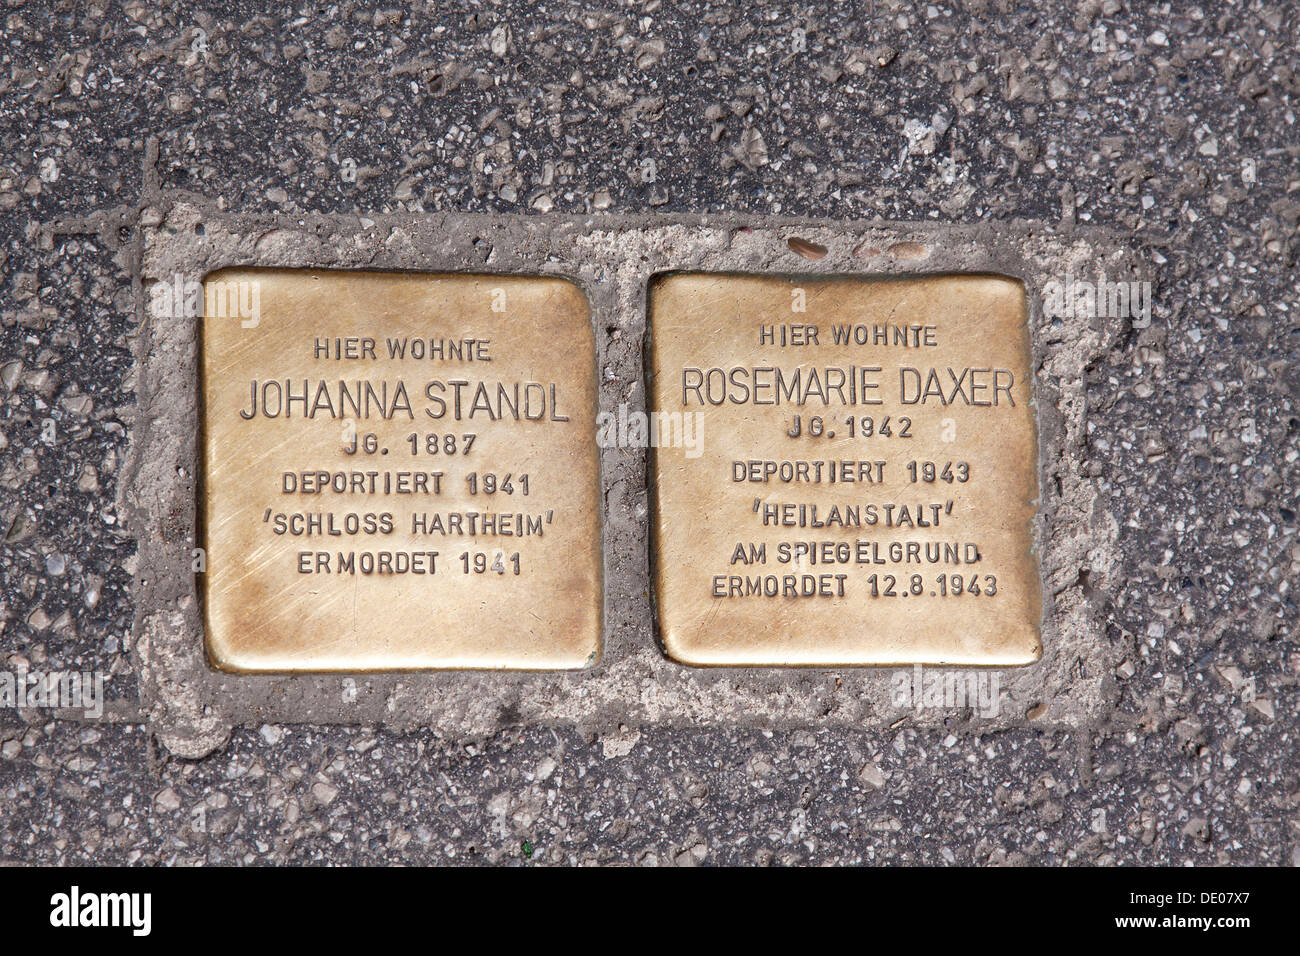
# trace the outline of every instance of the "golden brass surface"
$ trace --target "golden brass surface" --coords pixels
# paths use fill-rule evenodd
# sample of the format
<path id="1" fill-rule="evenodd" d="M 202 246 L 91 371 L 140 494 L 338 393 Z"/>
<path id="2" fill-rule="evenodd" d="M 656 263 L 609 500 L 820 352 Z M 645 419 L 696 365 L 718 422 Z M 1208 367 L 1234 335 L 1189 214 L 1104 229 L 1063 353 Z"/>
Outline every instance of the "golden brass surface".
<path id="1" fill-rule="evenodd" d="M 596 404 L 595 355 L 587 302 L 577 285 L 555 278 L 232 269 L 207 276 L 201 330 L 202 449 L 200 582 L 209 660 L 220 669 L 241 672 L 357 672 L 441 668 L 560 669 L 589 666 L 600 651 L 602 580 L 599 461 L 592 437 Z"/>
<path id="2" fill-rule="evenodd" d="M 1026 302 L 1019 282 L 995 276 L 959 275 L 906 279 L 675 274 L 662 277 L 651 286 L 648 401 L 652 446 L 654 586 L 660 636 L 670 656 L 695 665 L 1023 665 L 1039 659 L 1041 594 L 1032 530 L 1038 493 L 1036 440 Z"/>

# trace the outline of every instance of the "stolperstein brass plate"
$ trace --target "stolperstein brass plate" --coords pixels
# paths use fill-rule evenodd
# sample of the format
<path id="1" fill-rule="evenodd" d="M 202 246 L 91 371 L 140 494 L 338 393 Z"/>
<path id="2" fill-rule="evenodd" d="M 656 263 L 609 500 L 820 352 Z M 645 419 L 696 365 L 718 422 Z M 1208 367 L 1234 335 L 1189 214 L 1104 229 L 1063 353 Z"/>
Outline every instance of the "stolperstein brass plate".
<path id="1" fill-rule="evenodd" d="M 220 669 L 241 672 L 365 672 L 437 668 L 565 669 L 587 667 L 600 653 L 602 581 L 599 461 L 592 437 L 596 403 L 595 354 L 587 301 L 576 285 L 556 278 L 236 269 L 210 274 L 204 282 L 201 352 L 202 447 L 200 583 L 209 660 Z"/>
<path id="2" fill-rule="evenodd" d="M 1040 658 L 1041 583 L 1033 549 L 1038 459 L 1025 293 L 1018 280 L 969 274 L 897 279 L 674 274 L 651 284 L 647 392 L 652 463 L 654 589 L 661 640 L 673 659 L 697 665 L 1024 665 Z"/>

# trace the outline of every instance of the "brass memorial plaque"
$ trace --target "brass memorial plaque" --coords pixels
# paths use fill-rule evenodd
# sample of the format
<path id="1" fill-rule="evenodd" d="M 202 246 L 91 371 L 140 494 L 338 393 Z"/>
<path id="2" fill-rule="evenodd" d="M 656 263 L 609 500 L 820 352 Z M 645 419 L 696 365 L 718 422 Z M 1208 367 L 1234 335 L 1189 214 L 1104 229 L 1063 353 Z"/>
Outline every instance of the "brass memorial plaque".
<path id="1" fill-rule="evenodd" d="M 698 665 L 1024 665 L 1039 659 L 1041 593 L 1032 530 L 1037 496 L 1037 454 L 1026 302 L 1020 283 L 984 274 L 877 280 L 831 277 L 768 278 L 680 273 L 656 280 L 650 291 L 649 443 L 654 449 L 654 582 L 661 639 L 673 659 Z"/>
<path id="2" fill-rule="evenodd" d="M 202 327 L 203 473 L 201 477 L 202 591 L 209 658 L 220 669 L 239 672 L 366 671 L 437 668 L 563 669 L 590 665 L 600 652 L 602 581 L 599 467 L 593 436 L 596 405 L 595 354 L 586 298 L 574 284 L 560 279 L 474 275 L 416 275 L 323 271 L 225 270 L 205 279 Z"/>

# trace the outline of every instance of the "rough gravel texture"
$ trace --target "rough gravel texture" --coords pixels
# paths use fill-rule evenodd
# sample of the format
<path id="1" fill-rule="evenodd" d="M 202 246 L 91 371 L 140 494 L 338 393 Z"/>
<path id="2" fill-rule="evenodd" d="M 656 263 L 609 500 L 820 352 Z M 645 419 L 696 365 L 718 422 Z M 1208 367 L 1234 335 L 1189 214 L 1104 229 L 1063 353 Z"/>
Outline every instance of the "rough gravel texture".
<path id="1" fill-rule="evenodd" d="M 1116 649 L 1119 704 L 1113 719 L 1083 735 L 1020 729 L 979 736 L 910 729 L 781 733 L 618 730 L 595 739 L 544 729 L 506 731 L 466 747 L 425 733 L 274 727 L 237 731 L 225 749 L 195 763 L 170 757 L 132 722 L 83 724 L 0 710 L 0 860 L 43 862 L 549 862 L 1300 863 L 1300 759 L 1297 755 L 1297 491 L 1300 487 L 1300 150 L 1295 113 L 1300 86 L 1300 14 L 1293 3 L 1177 5 L 1088 0 L 1033 14 L 1022 4 L 857 2 L 824 9 L 775 2 L 727 10 L 696 4 L 455 3 L 420 6 L 226 4 L 205 8 L 76 1 L 0 10 L 0 656 L 7 665 L 111 671 L 110 695 L 128 715 L 137 692 L 130 649 L 132 547 L 113 504 L 133 408 L 133 273 L 140 199 L 150 188 L 189 189 L 240 211 L 750 212 L 970 223 L 1013 218 L 1064 220 L 1162 235 L 1151 328 L 1130 330 L 1090 372 L 1093 434 L 1083 469 L 1106 483 L 1123 559 L 1103 635 Z M 81 216 L 116 208 L 114 226 L 86 232 Z"/>

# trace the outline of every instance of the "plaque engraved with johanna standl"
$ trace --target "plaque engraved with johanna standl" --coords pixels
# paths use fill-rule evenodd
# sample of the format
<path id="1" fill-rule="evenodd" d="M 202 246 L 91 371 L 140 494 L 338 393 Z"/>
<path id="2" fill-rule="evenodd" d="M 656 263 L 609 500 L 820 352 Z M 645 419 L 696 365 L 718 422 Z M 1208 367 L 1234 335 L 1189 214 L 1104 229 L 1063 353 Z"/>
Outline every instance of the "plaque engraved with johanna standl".
<path id="1" fill-rule="evenodd" d="M 577 285 L 555 278 L 248 269 L 214 272 L 204 282 L 201 354 L 202 440 L 200 583 L 209 660 L 220 669 L 238 672 L 362 672 L 440 668 L 571 669 L 592 664 L 601 650 L 602 580 L 599 462 L 592 437 L 596 401 L 595 354 L 587 301 Z"/>

